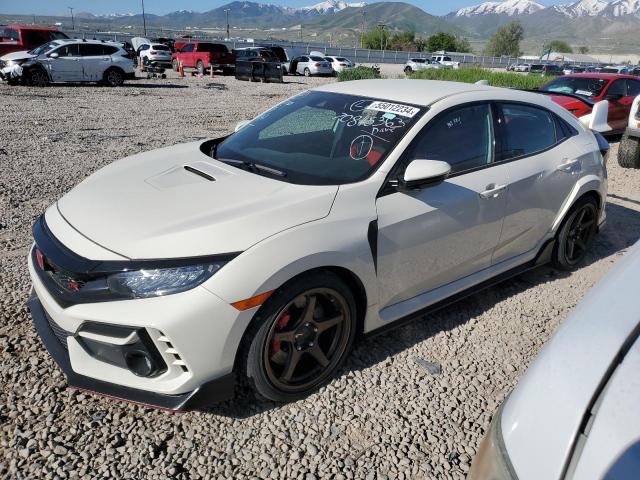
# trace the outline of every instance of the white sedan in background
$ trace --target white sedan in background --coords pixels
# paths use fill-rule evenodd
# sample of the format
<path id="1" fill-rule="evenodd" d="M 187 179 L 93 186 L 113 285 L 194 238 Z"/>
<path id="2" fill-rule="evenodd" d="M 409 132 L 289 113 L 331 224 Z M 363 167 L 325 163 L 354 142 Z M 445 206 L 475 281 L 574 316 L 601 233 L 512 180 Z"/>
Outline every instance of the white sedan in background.
<path id="1" fill-rule="evenodd" d="M 469 479 L 475 480 L 557 480 L 564 479 L 587 480 L 636 480 L 640 474 L 640 305 L 637 300 L 640 271 L 640 243 L 637 243 L 585 298 L 545 346 L 496 415 L 474 461 Z"/>
<path id="2" fill-rule="evenodd" d="M 329 56 L 325 56 L 324 59 L 330 63 L 332 68 L 334 72 L 338 73 L 345 70 L 345 69 L 349 69 L 355 67 L 351 61 L 344 57 Z"/>
<path id="3" fill-rule="evenodd" d="M 40 337 L 66 374 L 70 384 L 112 396 L 173 409 L 195 408 L 232 396 L 236 379 L 247 380 L 261 396 L 278 402 L 300 399 L 329 381 L 342 366 L 356 338 L 426 312 L 482 288 L 494 281 L 550 261 L 560 269 L 578 268 L 605 217 L 607 143 L 546 96 L 535 93 L 452 82 L 389 80 L 365 80 L 328 84 L 290 98 L 245 124 L 230 136 L 179 145 L 131 156 L 97 171 L 52 205 L 33 227 L 35 243 L 27 259 L 35 293 L 28 302 Z"/>

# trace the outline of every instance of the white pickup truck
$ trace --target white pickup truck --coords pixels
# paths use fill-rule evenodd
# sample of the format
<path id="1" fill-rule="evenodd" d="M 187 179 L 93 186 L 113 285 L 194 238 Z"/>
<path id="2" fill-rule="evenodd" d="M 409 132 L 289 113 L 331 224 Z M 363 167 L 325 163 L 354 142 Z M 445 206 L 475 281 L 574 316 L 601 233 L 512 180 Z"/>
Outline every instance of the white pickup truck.
<path id="1" fill-rule="evenodd" d="M 457 62 L 453 61 L 451 57 L 446 55 L 435 55 L 431 57 L 431 60 L 440 64 L 454 69 L 458 69 L 461 62 Z"/>

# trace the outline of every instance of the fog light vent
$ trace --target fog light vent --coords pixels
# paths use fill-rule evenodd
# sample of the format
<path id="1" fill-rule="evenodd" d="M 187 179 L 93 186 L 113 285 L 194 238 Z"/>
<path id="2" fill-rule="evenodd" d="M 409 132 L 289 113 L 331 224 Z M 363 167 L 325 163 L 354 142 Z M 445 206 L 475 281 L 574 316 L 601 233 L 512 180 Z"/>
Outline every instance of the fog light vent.
<path id="1" fill-rule="evenodd" d="M 171 364 L 175 366 L 180 368 L 184 372 L 189 372 L 188 368 L 177 349 L 173 346 L 170 340 L 164 333 L 160 332 L 160 336 L 157 340 L 165 345 L 164 354 L 168 357 L 172 359 Z"/>

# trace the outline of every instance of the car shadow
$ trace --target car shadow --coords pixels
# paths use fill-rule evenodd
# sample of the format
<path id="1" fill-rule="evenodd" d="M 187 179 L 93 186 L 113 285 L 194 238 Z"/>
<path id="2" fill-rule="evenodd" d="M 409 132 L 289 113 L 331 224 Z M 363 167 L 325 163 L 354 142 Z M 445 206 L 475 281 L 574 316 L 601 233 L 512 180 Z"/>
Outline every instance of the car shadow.
<path id="1" fill-rule="evenodd" d="M 151 89 L 159 88 L 166 89 L 184 89 L 190 87 L 187 85 L 180 85 L 159 83 L 165 81 L 162 79 L 158 79 L 158 83 L 141 83 L 140 81 L 126 82 L 120 87 L 150 88 Z"/>
<path id="2" fill-rule="evenodd" d="M 474 318 L 479 316 L 510 297 L 556 279 L 569 277 L 573 273 L 556 270 L 550 266 L 541 266 L 507 280 L 457 302 L 448 307 L 388 331 L 383 335 L 364 337 L 358 341 L 338 376 L 371 367 L 441 332 L 450 331 Z M 602 259 L 618 253 L 628 248 L 640 239 L 640 212 L 615 203 L 607 203 L 607 225 L 595 239 L 590 251 L 581 268 L 584 268 Z M 246 418 L 268 410 L 282 408 L 287 404 L 270 402 L 258 397 L 247 385 L 239 385 L 234 399 L 211 407 L 205 411 L 212 414 L 235 418 Z"/>

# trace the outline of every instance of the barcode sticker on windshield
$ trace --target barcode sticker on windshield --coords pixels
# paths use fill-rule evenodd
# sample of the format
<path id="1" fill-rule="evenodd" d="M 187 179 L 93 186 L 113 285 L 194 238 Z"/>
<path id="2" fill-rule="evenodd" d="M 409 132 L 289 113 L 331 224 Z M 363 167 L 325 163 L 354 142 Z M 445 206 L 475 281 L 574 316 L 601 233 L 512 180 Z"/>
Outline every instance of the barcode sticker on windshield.
<path id="1" fill-rule="evenodd" d="M 365 108 L 368 110 L 374 110 L 383 112 L 387 113 L 391 113 L 410 118 L 414 117 L 421 109 L 405 105 L 385 102 L 379 101 L 375 101 Z"/>
<path id="2" fill-rule="evenodd" d="M 584 90 L 576 90 L 575 93 L 576 95 L 591 96 L 593 95 L 593 92 Z"/>

